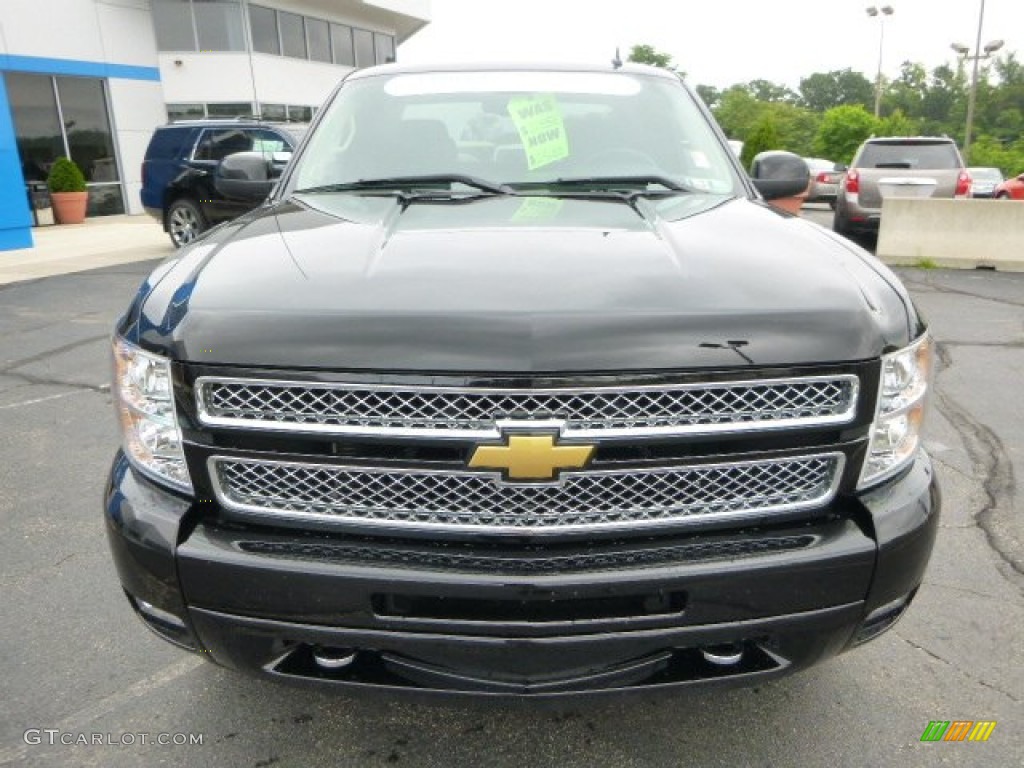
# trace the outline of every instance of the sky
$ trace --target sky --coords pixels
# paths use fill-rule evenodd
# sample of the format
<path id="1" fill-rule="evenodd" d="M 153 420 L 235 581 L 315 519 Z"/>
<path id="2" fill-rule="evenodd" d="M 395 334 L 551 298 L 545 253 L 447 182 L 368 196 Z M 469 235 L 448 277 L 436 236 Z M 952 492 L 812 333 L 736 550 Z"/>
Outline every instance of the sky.
<path id="1" fill-rule="evenodd" d="M 721 87 L 762 78 L 797 89 L 800 79 L 814 72 L 853 68 L 873 80 L 878 67 L 880 21 L 867 15 L 866 7 L 889 5 L 895 12 L 884 19 L 883 74 L 895 77 L 903 60 L 912 60 L 930 68 L 957 59 L 949 44 L 957 42 L 975 49 L 981 0 L 704 0 L 432 0 L 433 22 L 399 47 L 398 60 L 403 63 L 430 63 L 480 61 L 543 61 L 599 63 L 610 62 L 618 46 L 624 59 L 633 44 L 647 44 L 673 56 L 673 63 L 687 74 L 687 82 Z M 998 39 L 1024 60 L 1024 0 L 986 0 L 981 46 Z"/>

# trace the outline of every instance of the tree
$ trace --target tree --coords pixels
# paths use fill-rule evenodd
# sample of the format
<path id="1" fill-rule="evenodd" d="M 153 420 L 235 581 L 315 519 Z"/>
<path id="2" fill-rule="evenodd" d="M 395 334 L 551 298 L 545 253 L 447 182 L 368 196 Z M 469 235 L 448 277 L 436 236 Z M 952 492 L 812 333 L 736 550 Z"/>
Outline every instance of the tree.
<path id="1" fill-rule="evenodd" d="M 799 88 L 802 105 L 814 111 L 823 112 L 834 107 L 845 105 L 862 105 L 866 107 L 873 105 L 874 93 L 874 85 L 861 73 L 847 68 L 823 73 L 815 73 L 801 80 Z"/>
<path id="2" fill-rule="evenodd" d="M 896 109 L 888 116 L 880 120 L 877 129 L 879 134 L 885 136 L 914 136 L 920 134 L 920 129 L 916 121 L 906 116 L 900 109 Z"/>
<path id="3" fill-rule="evenodd" d="M 695 89 L 698 95 L 710 109 L 714 109 L 721 97 L 722 93 L 718 88 L 708 85 L 698 84 Z"/>
<path id="4" fill-rule="evenodd" d="M 965 122 L 967 95 L 967 81 L 962 64 L 955 70 L 945 64 L 934 67 L 922 103 L 922 129 L 930 134 L 945 134 L 954 136 L 962 133 Z"/>
<path id="5" fill-rule="evenodd" d="M 878 121 L 862 105 L 843 105 L 827 110 L 823 116 L 814 144 L 816 154 L 840 163 L 849 164 L 858 146 L 878 129 Z"/>
<path id="6" fill-rule="evenodd" d="M 920 118 L 922 114 L 922 107 L 927 85 L 927 72 L 923 65 L 904 60 L 901 66 L 900 75 L 889 83 L 883 95 L 883 112 L 890 113 L 898 110 L 913 118 Z"/>
<path id="7" fill-rule="evenodd" d="M 806 156 L 811 154 L 813 141 L 817 131 L 819 116 L 807 110 L 790 103 L 758 101 L 751 93 L 748 85 L 733 85 L 722 93 L 713 111 L 718 122 L 729 137 L 747 142 L 758 124 L 769 119 L 775 126 L 778 136 L 778 144 L 774 148 L 781 148 Z"/>
<path id="8" fill-rule="evenodd" d="M 778 128 L 774 120 L 770 114 L 766 114 L 756 124 L 745 141 L 741 156 L 741 162 L 744 167 L 749 169 L 755 156 L 764 151 L 779 149 L 781 144 Z"/>
<path id="9" fill-rule="evenodd" d="M 747 83 L 746 87 L 749 93 L 756 99 L 763 102 L 775 102 L 796 103 L 798 100 L 798 96 L 786 86 L 778 84 L 762 79 L 755 79 Z"/>
<path id="10" fill-rule="evenodd" d="M 734 85 L 723 91 L 714 112 L 716 118 L 726 135 L 734 139 L 745 140 L 754 125 L 762 115 L 763 105 L 755 99 L 743 85 Z"/>
<path id="11" fill-rule="evenodd" d="M 632 46 L 629 54 L 627 60 L 634 63 L 645 64 L 669 70 L 676 73 L 682 78 L 685 74 L 677 69 L 672 63 L 672 56 L 666 53 L 657 51 L 653 46 L 645 44 L 638 44 Z"/>

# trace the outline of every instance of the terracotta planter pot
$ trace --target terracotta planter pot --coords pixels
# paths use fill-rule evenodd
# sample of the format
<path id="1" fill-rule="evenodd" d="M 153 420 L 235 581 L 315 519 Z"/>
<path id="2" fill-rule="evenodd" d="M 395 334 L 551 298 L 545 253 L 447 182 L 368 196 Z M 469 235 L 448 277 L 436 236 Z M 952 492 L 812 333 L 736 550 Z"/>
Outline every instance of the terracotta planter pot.
<path id="1" fill-rule="evenodd" d="M 55 192 L 51 194 L 52 206 L 55 218 L 59 224 L 80 224 L 85 220 L 88 197 L 87 192 Z"/>

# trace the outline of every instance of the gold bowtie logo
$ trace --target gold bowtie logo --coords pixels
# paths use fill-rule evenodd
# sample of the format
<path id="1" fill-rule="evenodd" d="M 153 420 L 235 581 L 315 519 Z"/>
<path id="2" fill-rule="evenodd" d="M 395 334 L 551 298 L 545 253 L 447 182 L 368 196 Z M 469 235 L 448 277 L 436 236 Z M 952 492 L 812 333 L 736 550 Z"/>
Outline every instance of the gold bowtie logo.
<path id="1" fill-rule="evenodd" d="M 555 435 L 526 435 L 514 434 L 507 437 L 507 445 L 481 445 L 476 447 L 468 464 L 471 468 L 490 469 L 501 469 L 507 479 L 550 481 L 556 478 L 559 470 L 584 468 L 596 448 L 592 445 L 555 445 Z"/>

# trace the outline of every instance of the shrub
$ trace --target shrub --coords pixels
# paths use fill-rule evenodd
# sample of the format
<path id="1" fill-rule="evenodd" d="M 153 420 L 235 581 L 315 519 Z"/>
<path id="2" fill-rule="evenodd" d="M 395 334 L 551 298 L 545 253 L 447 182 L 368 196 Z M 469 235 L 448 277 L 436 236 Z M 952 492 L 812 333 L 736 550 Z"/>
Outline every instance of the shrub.
<path id="1" fill-rule="evenodd" d="M 764 151 L 780 149 L 781 142 L 776 124 L 770 115 L 765 115 L 758 122 L 747 137 L 741 155 L 741 163 L 749 170 L 754 157 Z"/>
<path id="2" fill-rule="evenodd" d="M 47 184 L 51 193 L 74 192 L 83 192 L 87 189 L 84 175 L 79 167 L 72 161 L 64 156 L 56 160 L 50 170 L 47 180 Z"/>
<path id="3" fill-rule="evenodd" d="M 844 105 L 830 109 L 824 113 L 814 144 L 817 155 L 847 165 L 851 162 L 854 154 L 860 144 L 878 130 L 878 121 L 860 105 Z"/>

